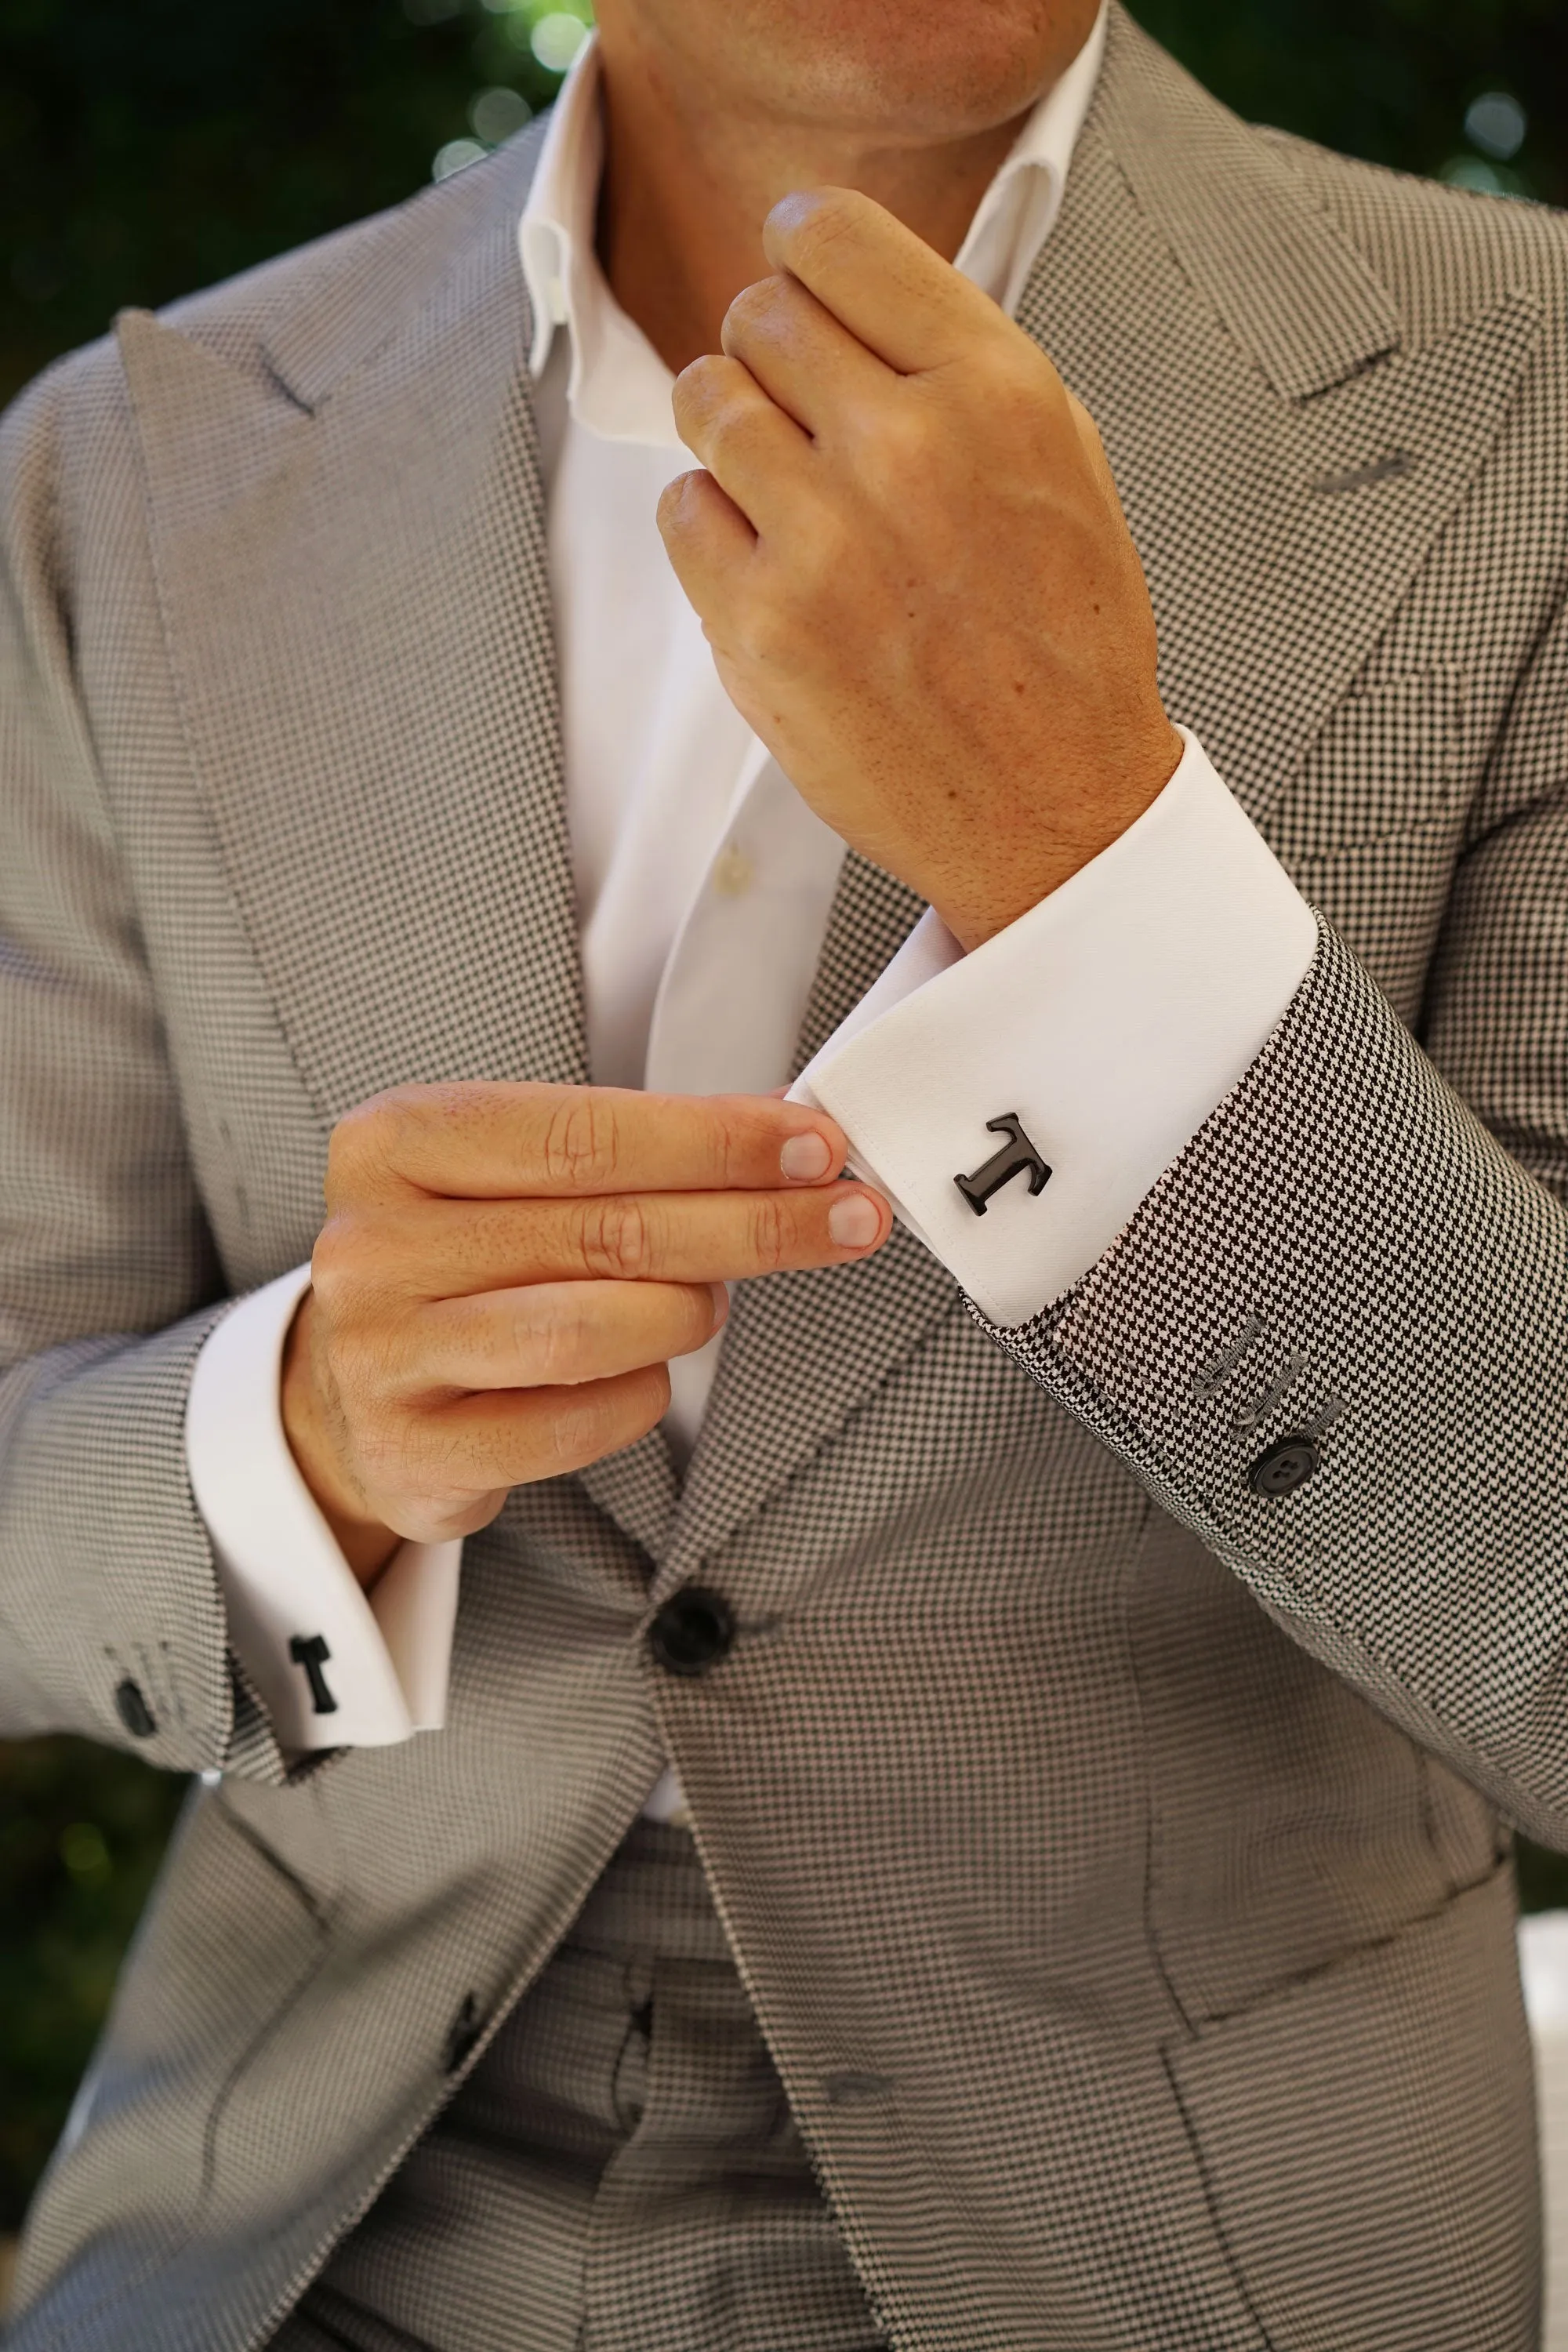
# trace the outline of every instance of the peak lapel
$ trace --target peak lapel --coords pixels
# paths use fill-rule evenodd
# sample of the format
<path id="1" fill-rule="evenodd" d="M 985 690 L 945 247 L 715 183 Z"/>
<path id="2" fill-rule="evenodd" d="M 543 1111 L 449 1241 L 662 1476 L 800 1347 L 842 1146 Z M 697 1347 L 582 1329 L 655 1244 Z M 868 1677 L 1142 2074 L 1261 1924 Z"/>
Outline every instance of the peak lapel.
<path id="1" fill-rule="evenodd" d="M 475 225 L 433 278 L 416 241 L 411 289 L 383 253 L 381 284 L 395 329 L 362 357 L 367 320 L 351 310 L 353 365 L 333 382 L 328 326 L 309 314 L 290 323 L 292 373 L 308 355 L 312 414 L 270 356 L 235 366 L 202 341 L 132 314 L 120 334 L 145 459 L 154 561 L 196 787 L 210 812 L 239 915 L 324 1128 L 359 1099 L 400 1081 L 484 1076 L 576 1080 L 585 1075 L 580 984 L 563 808 L 542 491 L 525 358 L 527 318 L 510 204 Z"/>
<path id="2" fill-rule="evenodd" d="M 542 497 L 526 357 L 530 322 L 514 237 L 532 152 L 525 144 L 473 176 L 458 214 L 377 222 L 240 365 L 197 317 L 185 333 L 132 313 L 120 334 L 144 455 L 154 557 L 196 788 L 211 814 L 237 911 L 325 1133 L 348 1108 L 394 1083 L 485 1076 L 581 1083 L 587 1076 L 575 915 L 567 841 Z M 675 1500 L 668 1449 L 658 1433 L 583 1475 L 594 1500 L 647 1550 L 662 1548 Z"/>
<path id="3" fill-rule="evenodd" d="M 1511 299 L 1436 345 L 1406 351 L 1394 300 L 1288 162 L 1195 85 L 1113 5 L 1105 70 L 1073 163 L 1063 215 L 1031 278 L 1018 313 L 1100 425 L 1161 624 L 1162 677 L 1172 715 L 1196 729 L 1227 783 L 1256 817 L 1293 772 L 1392 616 L 1429 548 L 1486 458 L 1541 328 L 1533 302 Z"/>

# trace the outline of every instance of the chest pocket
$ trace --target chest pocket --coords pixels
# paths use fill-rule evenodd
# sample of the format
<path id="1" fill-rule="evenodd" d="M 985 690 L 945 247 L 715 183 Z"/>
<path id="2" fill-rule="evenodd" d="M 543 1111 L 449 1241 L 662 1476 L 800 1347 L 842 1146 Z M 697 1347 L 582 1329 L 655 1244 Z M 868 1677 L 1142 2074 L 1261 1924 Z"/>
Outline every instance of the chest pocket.
<path id="1" fill-rule="evenodd" d="M 1300 887 L 1357 953 L 1405 1021 L 1415 1023 L 1458 852 L 1471 781 L 1465 755 L 1465 697 L 1463 675 L 1450 666 L 1437 665 L 1369 685 L 1341 703 L 1311 750 L 1301 772 L 1265 813 L 1262 829 Z"/>
<path id="2" fill-rule="evenodd" d="M 1436 665 L 1367 686 L 1342 700 L 1312 746 L 1300 774 L 1276 798 L 1264 821 L 1275 850 L 1289 866 L 1407 832 L 1421 824 L 1461 815 L 1468 785 L 1463 759 L 1465 697 L 1463 675 L 1450 665 Z"/>

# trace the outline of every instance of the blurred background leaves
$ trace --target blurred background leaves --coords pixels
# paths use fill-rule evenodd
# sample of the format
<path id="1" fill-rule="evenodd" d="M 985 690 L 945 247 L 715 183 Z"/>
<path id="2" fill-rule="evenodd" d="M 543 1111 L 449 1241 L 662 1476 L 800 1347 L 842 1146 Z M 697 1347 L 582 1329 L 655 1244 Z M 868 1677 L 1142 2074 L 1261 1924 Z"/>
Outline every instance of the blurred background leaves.
<path id="1" fill-rule="evenodd" d="M 27 2194 L 60 2127 L 184 1792 L 183 1782 L 82 1741 L 63 1739 L 0 1745 L 0 2231 L 15 2230 Z"/>
<path id="2" fill-rule="evenodd" d="M 55 352 L 99 333 L 123 303 L 156 304 L 393 202 L 429 176 L 478 158 L 549 100 L 589 17 L 588 0 L 262 0 L 244 8 L 187 0 L 0 0 L 0 401 Z M 1568 200 L 1568 10 L 1560 0 L 1135 0 L 1136 14 L 1204 79 L 1244 113 L 1403 168 L 1559 203 Z"/>
<path id="3" fill-rule="evenodd" d="M 588 0 L 255 0 L 245 9 L 200 0 L 0 0 L 0 402 L 55 354 L 100 332 L 123 304 L 155 305 L 398 200 L 427 179 L 468 166 L 549 102 L 589 20 Z M 1568 8 L 1563 0 L 1133 0 L 1134 14 L 1239 111 L 1375 160 L 1507 195 L 1568 201 Z M 183 1791 L 144 1767 L 73 1740 L 0 1746 L 0 2232 L 12 2228 L 60 2126 Z M 1568 1863 L 1528 1847 L 1521 1851 L 1521 1895 L 1531 1909 L 1568 1904 Z"/>

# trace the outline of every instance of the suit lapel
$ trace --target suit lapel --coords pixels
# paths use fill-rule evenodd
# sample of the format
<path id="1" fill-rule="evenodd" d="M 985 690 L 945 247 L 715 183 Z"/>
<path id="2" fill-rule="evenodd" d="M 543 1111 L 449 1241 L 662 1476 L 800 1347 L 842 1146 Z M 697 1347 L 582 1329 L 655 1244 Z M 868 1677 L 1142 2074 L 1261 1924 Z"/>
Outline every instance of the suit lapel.
<path id="1" fill-rule="evenodd" d="M 196 781 L 215 826 L 237 910 L 324 1128 L 362 1098 L 397 1082 L 476 1076 L 578 1080 L 585 1075 L 581 991 L 564 817 L 542 494 L 526 363 L 527 305 L 513 239 L 518 204 L 501 158 L 489 215 L 459 222 L 443 267 L 416 247 L 413 315 L 405 282 L 381 283 L 393 330 L 364 352 L 369 317 L 350 308 L 344 321 L 352 365 L 331 383 L 330 322 L 306 312 L 257 363 L 235 364 L 199 339 L 134 314 L 121 322 L 121 340 L 145 457 L 154 560 Z"/>
<path id="2" fill-rule="evenodd" d="M 580 1080 L 586 1075 L 537 455 L 525 363 L 528 317 L 513 237 L 530 153 L 475 172 L 462 205 L 427 206 L 290 319 L 249 366 L 185 333 L 132 317 L 121 333 L 145 453 L 155 562 L 193 753 L 244 924 L 324 1128 L 353 1102 L 395 1081 L 485 1075 Z M 1491 445 L 1540 322 L 1520 300 L 1426 351 L 1405 352 L 1387 295 L 1294 177 L 1114 10 L 1106 67 L 1057 225 L 1019 310 L 1100 424 L 1160 616 L 1166 696 L 1256 815 L 1297 767 Z M 848 1271 L 743 1286 L 679 1510 L 668 1453 L 658 1435 L 585 1475 L 593 1497 L 674 1576 L 696 1563 L 821 1446 L 956 1302 L 952 1281 L 901 1228 L 876 1260 Z M 920 912 L 912 896 L 855 856 L 847 860 L 800 1047 L 803 1061 L 880 971 Z"/>
<path id="3" fill-rule="evenodd" d="M 170 650 L 199 791 L 211 815 L 237 910 L 324 1132 L 352 1105 L 395 1083 L 487 1076 L 581 1083 L 587 1075 L 576 927 L 565 818 L 543 505 L 526 359 L 530 320 L 515 240 L 533 142 L 472 174 L 461 205 L 419 205 L 363 233 L 371 247 L 287 317 L 247 364 L 206 346 L 198 314 L 186 332 L 131 314 L 120 332 L 146 465 L 153 542 Z M 584 1475 L 590 1496 L 644 1549 L 662 1547 L 676 1492 L 668 1447 L 659 1433 Z"/>
<path id="4" fill-rule="evenodd" d="M 1064 212 L 1031 277 L 1018 313 L 1100 425 L 1160 622 L 1163 685 L 1172 715 L 1197 730 L 1222 775 L 1256 819 L 1293 773 L 1400 604 L 1423 559 L 1488 457 L 1541 328 L 1536 305 L 1520 297 L 1424 349 L 1405 350 L 1400 317 L 1366 262 L 1312 199 L 1291 163 L 1226 113 L 1113 5 L 1105 71 L 1074 161 Z"/>
<path id="5" fill-rule="evenodd" d="M 947 1270 L 900 1224 L 877 1256 L 850 1268 L 776 1276 L 739 1286 L 723 1343 L 720 1370 L 685 1482 L 658 1591 L 689 1570 L 819 1448 L 937 1322 L 957 1307 L 957 1294 Z M 923 901 L 855 852 L 845 859 L 795 1060 L 797 1071 L 871 985 L 918 919 Z"/>

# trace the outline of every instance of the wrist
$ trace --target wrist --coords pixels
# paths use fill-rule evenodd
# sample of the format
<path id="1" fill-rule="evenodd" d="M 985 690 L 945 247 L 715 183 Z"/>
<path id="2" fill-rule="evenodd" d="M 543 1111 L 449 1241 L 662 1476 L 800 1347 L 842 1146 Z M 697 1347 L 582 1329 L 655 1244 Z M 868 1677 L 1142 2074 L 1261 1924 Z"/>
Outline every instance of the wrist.
<path id="1" fill-rule="evenodd" d="M 284 1344 L 281 1381 L 281 1417 L 285 1437 L 298 1470 L 357 1580 L 368 1591 L 398 1549 L 403 1538 L 366 1510 L 364 1500 L 352 1484 L 331 1434 L 315 1375 L 310 1340 L 312 1293 L 307 1289 L 293 1318 Z"/>
<path id="2" fill-rule="evenodd" d="M 1056 822 L 1011 839 L 984 841 L 990 855 L 984 869 L 971 865 L 926 894 L 946 927 L 967 954 L 1023 917 L 1120 839 L 1162 794 L 1184 757 L 1185 741 L 1162 713 L 1145 745 L 1122 754 L 1113 781 L 1082 785 L 1069 794 L 1082 817 L 1069 835 Z"/>

